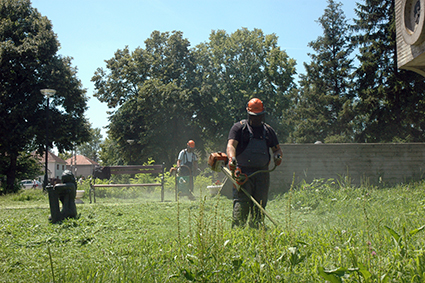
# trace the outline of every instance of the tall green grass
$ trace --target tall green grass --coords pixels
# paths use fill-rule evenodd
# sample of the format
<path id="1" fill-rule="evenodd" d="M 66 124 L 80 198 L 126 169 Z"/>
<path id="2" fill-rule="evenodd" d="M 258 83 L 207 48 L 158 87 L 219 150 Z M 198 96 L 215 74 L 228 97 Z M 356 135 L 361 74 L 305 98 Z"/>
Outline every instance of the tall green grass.
<path id="1" fill-rule="evenodd" d="M 380 189 L 372 187 L 356 188 L 330 180 L 317 180 L 309 184 L 305 183 L 269 201 L 267 212 L 281 224 L 277 227 L 266 220 L 267 229 L 231 228 L 232 201 L 223 197 L 210 197 L 207 192 L 196 191 L 197 201 L 180 198 L 178 202 L 169 200 L 165 202 L 145 198 L 141 195 L 121 198 L 110 197 L 98 198 L 96 204 L 89 204 L 86 196 L 83 204 L 77 206 L 79 218 L 66 220 L 59 224 L 48 223 L 49 210 L 47 196 L 40 191 L 27 190 L 18 194 L 0 197 L 0 282 L 326 282 L 425 282 L 425 243 L 423 227 L 425 223 L 425 183 L 421 182 Z"/>
<path id="2" fill-rule="evenodd" d="M 119 200 L 125 199 L 127 200 L 141 198 L 155 200 L 161 200 L 161 186 L 139 187 L 134 187 L 112 187 L 114 188 L 102 187 L 96 188 L 96 196 L 98 197 Z M 122 175 L 113 175 L 110 180 L 88 179 L 84 180 L 82 184 L 79 184 L 78 189 L 85 190 L 88 196 L 90 188 L 90 184 L 138 184 L 161 183 L 161 176 L 157 176 L 150 174 L 137 174 L 132 177 L 126 173 Z M 171 200 L 175 201 L 175 195 L 176 185 L 175 175 L 171 175 L 169 172 L 165 172 L 163 176 L 164 180 L 164 184 L 165 200 L 169 201 Z M 206 187 L 213 184 L 212 178 L 204 175 L 198 175 L 194 180 L 194 187 L 198 194 L 208 193 L 205 191 Z"/>

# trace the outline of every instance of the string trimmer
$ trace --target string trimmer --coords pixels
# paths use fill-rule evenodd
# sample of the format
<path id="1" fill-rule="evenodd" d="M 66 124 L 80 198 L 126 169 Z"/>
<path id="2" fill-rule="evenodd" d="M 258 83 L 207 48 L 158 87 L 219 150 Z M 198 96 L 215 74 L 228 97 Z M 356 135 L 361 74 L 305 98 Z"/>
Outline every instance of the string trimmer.
<path id="1" fill-rule="evenodd" d="M 271 170 L 259 170 L 249 175 L 242 173 L 240 169 L 236 167 L 236 170 L 232 171 L 225 166 L 228 162 L 228 158 L 226 154 L 221 152 L 215 152 L 210 154 L 209 158 L 208 163 L 213 171 L 219 172 L 223 172 L 228 179 L 233 183 L 238 191 L 241 191 L 247 195 L 254 204 L 261 210 L 263 214 L 267 216 L 272 223 L 276 226 L 280 226 L 278 224 L 265 210 L 242 186 L 244 184 L 248 181 L 249 178 L 259 173 L 266 172 L 272 172 L 276 167 L 276 163 Z"/>

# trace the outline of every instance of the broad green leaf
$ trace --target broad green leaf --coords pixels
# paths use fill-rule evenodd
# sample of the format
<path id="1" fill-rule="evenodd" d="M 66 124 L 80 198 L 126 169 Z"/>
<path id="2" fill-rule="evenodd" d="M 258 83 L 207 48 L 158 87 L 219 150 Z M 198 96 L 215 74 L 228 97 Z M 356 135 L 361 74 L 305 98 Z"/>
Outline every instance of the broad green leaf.
<path id="1" fill-rule="evenodd" d="M 413 236 L 419 232 L 425 229 L 425 224 L 424 226 L 417 228 L 409 232 L 409 235 L 412 236 Z"/>
<path id="2" fill-rule="evenodd" d="M 188 254 L 187 253 L 186 258 L 189 262 L 193 264 L 195 261 L 198 261 L 198 258 L 194 255 Z"/>
<path id="3" fill-rule="evenodd" d="M 305 242 L 298 240 L 296 242 L 303 245 L 307 246 L 308 244 Z"/>
<path id="4" fill-rule="evenodd" d="M 386 226 L 384 226 L 387 230 L 390 233 L 397 243 L 399 243 L 400 237 L 400 235 L 392 229 L 390 227 Z"/>
<path id="5" fill-rule="evenodd" d="M 385 274 L 381 276 L 381 282 L 384 283 L 390 282 L 390 276 L 389 278 L 388 274 Z"/>
<path id="6" fill-rule="evenodd" d="M 341 267 L 336 269 L 325 271 L 325 272 L 330 274 L 334 274 L 340 277 L 344 276 L 347 271 L 349 271 L 349 269 Z"/>
<path id="7" fill-rule="evenodd" d="M 318 272 L 321 277 L 326 280 L 331 282 L 332 283 L 342 283 L 342 279 L 338 276 L 334 275 L 333 273 L 329 273 L 329 271 L 325 271 L 323 267 L 318 267 Z"/>
<path id="8" fill-rule="evenodd" d="M 362 274 L 362 275 L 366 281 L 373 275 L 367 270 L 362 268 L 362 269 L 357 270 Z"/>
<path id="9" fill-rule="evenodd" d="M 185 269 L 184 268 L 181 272 L 186 279 L 193 281 L 195 278 L 194 274 L 189 270 Z"/>
<path id="10" fill-rule="evenodd" d="M 243 262 L 243 260 L 239 258 L 235 258 L 237 259 L 233 259 L 232 262 L 233 268 L 236 270 L 238 270 L 241 266 Z"/>

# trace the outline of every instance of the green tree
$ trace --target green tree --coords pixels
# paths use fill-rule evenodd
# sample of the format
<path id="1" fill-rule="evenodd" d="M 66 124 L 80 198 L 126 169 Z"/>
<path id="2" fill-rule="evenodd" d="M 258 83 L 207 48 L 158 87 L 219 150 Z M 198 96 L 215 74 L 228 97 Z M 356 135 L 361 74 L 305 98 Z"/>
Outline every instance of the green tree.
<path id="1" fill-rule="evenodd" d="M 151 157 L 157 162 L 165 162 L 169 165 L 173 164 L 180 149 L 185 146 L 188 139 L 197 140 L 197 145 L 203 147 L 199 137 L 200 128 L 193 123 L 196 109 L 191 102 L 192 93 L 197 91 L 193 83 L 194 66 L 188 40 L 183 38 L 182 33 L 175 31 L 171 33 L 154 31 L 145 42 L 145 48 L 136 48 L 135 52 L 130 52 L 127 47 L 116 52 L 114 58 L 106 61 L 108 71 L 99 68 L 91 80 L 95 83 L 96 91 L 95 95 L 100 101 L 107 102 L 109 107 L 116 109 L 111 115 L 108 130 L 109 138 L 115 141 L 125 163 L 137 163 L 141 164 Z M 130 145 L 129 141 L 134 141 Z"/>
<path id="2" fill-rule="evenodd" d="M 16 177 L 18 180 L 27 179 L 34 179 L 38 177 L 39 176 L 43 175 L 44 170 L 42 170 L 42 167 L 39 160 L 36 160 L 33 155 L 24 152 L 19 155 L 19 156 L 17 160 L 17 172 Z"/>
<path id="3" fill-rule="evenodd" d="M 73 143 L 79 143 L 88 139 L 88 124 L 83 115 L 86 108 L 87 99 L 79 81 L 76 76 L 76 70 L 72 67 L 70 58 L 56 55 L 59 45 L 49 20 L 32 7 L 29 0 L 16 1 L 10 0 L 0 0 L 0 42 L 0 117 L 0 127 L 5 134 L 0 135 L 0 153 L 9 159 L 5 174 L 7 178 L 7 185 L 6 192 L 14 191 L 17 167 L 17 159 L 20 152 L 27 152 L 37 149 L 40 153 L 44 149 L 46 134 L 46 98 L 40 93 L 40 89 L 53 88 L 58 92 L 51 98 L 49 128 L 49 147 L 53 148 L 53 144 L 61 151 L 71 148 Z"/>
<path id="4" fill-rule="evenodd" d="M 67 151 L 62 153 L 57 154 L 61 159 L 66 160 L 72 157 L 76 154 L 80 154 L 89 158 L 97 162 L 99 161 L 99 156 L 100 146 L 102 142 L 101 128 L 91 128 L 90 126 L 89 132 L 90 136 L 89 137 L 89 141 L 82 143 L 81 144 L 74 147 L 71 151 Z"/>
<path id="5" fill-rule="evenodd" d="M 31 154 L 25 152 L 21 152 L 18 156 L 16 163 L 16 179 L 18 180 L 29 179 L 33 179 L 43 174 L 42 167 L 39 161 L 35 159 Z M 0 181 L 1 185 L 0 190 L 0 194 L 6 193 L 6 175 L 3 174 L 3 172 L 6 172 L 9 167 L 10 160 L 4 156 L 0 154 Z M 19 189 L 18 184 L 15 184 L 15 190 Z"/>
<path id="6" fill-rule="evenodd" d="M 73 151 L 71 150 L 72 151 L 67 151 L 60 153 L 59 151 L 58 156 L 58 157 L 62 159 L 63 160 L 67 160 L 67 159 L 72 157 L 73 155 Z"/>
<path id="7" fill-rule="evenodd" d="M 108 137 L 100 144 L 99 159 L 99 164 L 102 166 L 124 165 L 123 157 L 122 156 L 118 150 L 117 151 L 118 146 L 116 142 Z"/>
<path id="8" fill-rule="evenodd" d="M 118 106 L 110 117 L 109 138 L 115 141 L 126 163 L 142 162 L 151 156 L 158 162 L 174 163 L 180 150 L 185 147 L 188 139 L 195 140 L 199 151 L 203 154 L 203 149 L 224 150 L 227 134 L 232 124 L 246 116 L 245 106 L 248 100 L 253 97 L 258 97 L 265 102 L 269 116 L 267 120 L 279 133 L 283 112 L 288 106 L 286 95 L 294 86 L 295 61 L 277 46 L 277 35 L 264 35 L 261 30 L 241 29 L 230 35 L 223 31 L 212 32 L 209 42 L 198 45 L 195 49 L 189 49 L 189 42 L 182 38 L 181 32 L 165 33 L 153 32 L 150 38 L 145 41 L 146 49 L 138 48 L 132 53 L 126 48 L 115 53 L 115 57 L 106 62 L 108 71 L 99 68 L 93 78 L 96 88 L 96 95 L 100 101 L 107 102 L 111 109 Z M 129 139 L 135 143 L 129 144 Z"/>
<path id="9" fill-rule="evenodd" d="M 279 38 L 274 34 L 265 35 L 260 29 L 249 30 L 244 27 L 229 35 L 223 30 L 212 31 L 208 42 L 198 45 L 196 49 L 197 74 L 196 78 L 200 79 L 198 96 L 195 101 L 199 108 L 196 118 L 198 123 L 205 129 L 203 133 L 206 140 L 210 140 L 211 146 L 224 150 L 228 132 L 233 124 L 246 116 L 246 104 L 251 98 L 256 97 L 262 100 L 266 106 L 267 114 L 266 120 L 274 127 L 281 139 L 287 135 L 280 123 L 283 118 L 283 110 L 289 107 L 287 95 L 295 86 L 293 79 L 295 72 L 295 60 L 289 58 L 285 51 L 281 50 L 277 43 Z"/>
<path id="10" fill-rule="evenodd" d="M 85 156 L 97 162 L 99 160 L 98 155 L 100 149 L 100 145 L 102 141 L 101 129 L 99 128 L 90 128 L 90 136 L 89 141 L 81 144 L 76 147 L 76 151 L 77 153 Z"/>
<path id="11" fill-rule="evenodd" d="M 425 141 L 425 127 L 424 118 L 425 104 L 424 93 L 425 87 L 423 77 L 413 72 L 397 69 L 394 0 L 365 0 L 363 4 L 357 3 L 355 23 L 353 27 L 357 33 L 353 40 L 359 50 L 358 58 L 361 64 L 355 72 L 356 84 L 355 88 L 358 94 L 358 102 L 355 108 L 356 112 L 356 142 L 378 142 L 409 141 L 414 142 Z"/>
<path id="12" fill-rule="evenodd" d="M 353 68 L 353 60 L 350 56 L 353 50 L 350 44 L 350 28 L 340 4 L 332 0 L 328 0 L 328 5 L 323 14 L 317 21 L 323 29 L 323 34 L 307 45 L 316 52 L 310 55 L 311 63 L 303 63 L 307 73 L 300 75 L 300 88 L 298 92 L 294 92 L 294 109 L 288 112 L 287 123 L 292 124 L 294 129 L 290 139 L 291 141 L 300 143 L 320 141 L 331 142 L 348 142 L 353 140 L 353 128 L 352 124 L 353 114 L 352 107 L 354 96 L 352 91 L 351 72 Z"/>

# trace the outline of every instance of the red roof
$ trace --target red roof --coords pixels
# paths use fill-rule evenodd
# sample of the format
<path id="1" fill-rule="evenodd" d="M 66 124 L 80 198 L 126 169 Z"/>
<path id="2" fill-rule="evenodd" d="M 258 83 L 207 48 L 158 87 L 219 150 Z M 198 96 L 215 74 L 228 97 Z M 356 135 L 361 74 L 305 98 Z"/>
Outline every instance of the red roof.
<path id="1" fill-rule="evenodd" d="M 53 153 L 49 151 L 48 154 L 48 163 L 56 163 L 65 164 L 66 162 L 64 160 L 57 156 Z M 45 160 L 45 156 L 44 152 L 42 156 L 41 156 L 36 153 L 37 152 L 32 152 L 32 154 L 34 158 L 37 158 L 41 161 L 39 162 L 44 162 Z"/>
<path id="2" fill-rule="evenodd" d="M 90 159 L 85 156 L 81 155 L 75 155 L 65 161 L 67 165 L 99 165 L 97 162 Z"/>

